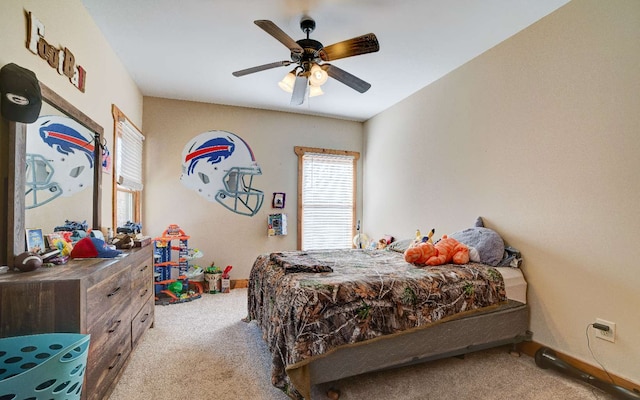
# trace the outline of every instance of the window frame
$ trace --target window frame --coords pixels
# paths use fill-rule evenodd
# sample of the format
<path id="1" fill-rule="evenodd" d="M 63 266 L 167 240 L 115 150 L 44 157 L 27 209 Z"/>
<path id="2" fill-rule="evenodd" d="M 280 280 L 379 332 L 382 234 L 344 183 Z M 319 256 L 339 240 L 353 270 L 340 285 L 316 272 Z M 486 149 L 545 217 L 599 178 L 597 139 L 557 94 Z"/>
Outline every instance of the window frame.
<path id="1" fill-rule="evenodd" d="M 131 121 L 115 104 L 112 104 L 113 128 L 113 135 L 112 174 L 112 227 L 115 233 L 117 226 L 117 221 L 118 209 L 117 205 L 118 201 L 118 193 L 122 192 L 133 194 L 133 222 L 142 222 L 141 190 L 137 191 L 124 187 L 119 187 L 117 182 L 118 178 L 116 173 L 117 157 L 117 152 L 116 152 L 118 141 L 121 135 L 118 130 L 118 124 L 121 119 L 125 120 L 140 133 L 142 134 L 142 130 L 138 128 L 136 124 Z"/>
<path id="2" fill-rule="evenodd" d="M 294 151 L 298 158 L 298 166 L 297 213 L 297 249 L 302 250 L 303 216 L 303 156 L 307 153 L 312 153 L 336 155 L 353 157 L 353 189 L 351 213 L 352 217 L 351 225 L 352 231 L 352 237 L 356 234 L 357 206 L 357 178 L 358 174 L 357 165 L 361 153 L 354 151 L 298 146 L 294 146 Z"/>

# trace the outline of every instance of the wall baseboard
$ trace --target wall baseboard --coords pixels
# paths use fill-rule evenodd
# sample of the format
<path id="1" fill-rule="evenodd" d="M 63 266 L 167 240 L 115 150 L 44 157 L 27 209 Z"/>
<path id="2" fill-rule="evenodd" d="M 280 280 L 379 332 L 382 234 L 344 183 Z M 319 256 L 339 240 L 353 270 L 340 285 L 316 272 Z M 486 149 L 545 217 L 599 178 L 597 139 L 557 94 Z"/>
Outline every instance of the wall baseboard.
<path id="1" fill-rule="evenodd" d="M 558 357 L 572 366 L 593 376 L 604 381 L 609 382 L 613 379 L 613 383 L 632 391 L 640 393 L 640 384 L 635 383 L 610 373 L 608 374 L 603 370 L 567 355 L 552 349 Z M 538 350 L 543 347 L 548 347 L 533 341 L 525 341 L 516 345 L 519 351 L 533 358 Z M 249 283 L 249 279 L 239 279 L 237 280 L 231 280 L 231 289 L 242 288 L 248 288 Z"/>
<path id="2" fill-rule="evenodd" d="M 629 390 L 640 393 L 640 384 L 636 383 L 630 381 L 610 373 L 608 374 L 603 370 L 567 355 L 552 349 L 556 353 L 557 357 L 574 367 L 591 375 L 605 382 L 611 382 L 612 378 L 614 384 Z M 533 341 L 529 342 L 522 342 L 517 345 L 518 350 L 527 355 L 534 357 L 536 352 L 543 347 L 548 347 L 536 342 Z"/>
<path id="3" fill-rule="evenodd" d="M 231 289 L 240 288 L 248 288 L 248 279 L 239 279 L 237 280 L 231 280 L 230 285 Z"/>

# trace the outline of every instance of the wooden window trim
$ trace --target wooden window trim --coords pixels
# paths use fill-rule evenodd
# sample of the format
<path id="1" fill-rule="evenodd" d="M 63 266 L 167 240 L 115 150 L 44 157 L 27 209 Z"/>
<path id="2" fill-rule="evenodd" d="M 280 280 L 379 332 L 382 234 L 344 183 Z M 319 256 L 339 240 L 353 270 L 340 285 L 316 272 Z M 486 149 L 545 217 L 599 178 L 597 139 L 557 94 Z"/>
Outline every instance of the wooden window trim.
<path id="1" fill-rule="evenodd" d="M 353 182 L 352 223 L 352 238 L 356 233 L 356 228 L 355 224 L 356 218 L 357 190 L 357 163 L 360 157 L 360 153 L 352 151 L 309 147 L 295 146 L 294 151 L 298 158 L 298 171 L 297 208 L 297 249 L 302 250 L 302 225 L 303 221 L 302 204 L 302 195 L 303 183 L 302 179 L 303 157 L 306 153 L 313 153 L 349 156 L 353 157 L 353 169 L 354 175 Z"/>
<path id="2" fill-rule="evenodd" d="M 117 126 L 118 122 L 122 119 L 126 120 L 130 124 L 141 133 L 143 131 L 134 123 L 114 104 L 112 104 L 112 114 L 114 123 L 113 126 L 113 142 L 114 149 L 112 163 L 112 226 L 115 233 L 117 226 L 117 195 L 119 191 L 133 193 L 134 209 L 134 222 L 141 222 L 141 201 L 140 192 L 134 191 L 127 189 L 119 189 L 117 183 L 117 178 L 115 172 L 115 168 L 117 161 L 117 155 L 115 151 L 115 146 L 118 135 Z"/>

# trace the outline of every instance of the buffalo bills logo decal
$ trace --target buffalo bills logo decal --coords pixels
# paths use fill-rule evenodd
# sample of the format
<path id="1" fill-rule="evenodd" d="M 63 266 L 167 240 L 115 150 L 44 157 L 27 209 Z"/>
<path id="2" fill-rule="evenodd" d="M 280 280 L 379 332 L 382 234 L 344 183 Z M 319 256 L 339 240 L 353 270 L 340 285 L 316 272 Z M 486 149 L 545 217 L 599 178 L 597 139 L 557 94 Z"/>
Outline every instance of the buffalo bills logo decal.
<path id="1" fill-rule="evenodd" d="M 59 123 L 51 123 L 47 121 L 39 128 L 40 137 L 48 146 L 65 155 L 74 154 L 78 151 L 84 153 L 88 160 L 91 168 L 93 168 L 94 154 L 94 145 L 76 130 L 66 125 Z"/>
<path id="2" fill-rule="evenodd" d="M 188 163 L 187 174 L 191 175 L 199 161 L 204 160 L 209 163 L 213 164 L 217 164 L 231 156 L 235 149 L 235 144 L 226 138 L 222 137 L 216 137 L 218 138 L 211 139 L 198 146 L 194 149 L 190 149 L 184 160 L 187 165 Z"/>

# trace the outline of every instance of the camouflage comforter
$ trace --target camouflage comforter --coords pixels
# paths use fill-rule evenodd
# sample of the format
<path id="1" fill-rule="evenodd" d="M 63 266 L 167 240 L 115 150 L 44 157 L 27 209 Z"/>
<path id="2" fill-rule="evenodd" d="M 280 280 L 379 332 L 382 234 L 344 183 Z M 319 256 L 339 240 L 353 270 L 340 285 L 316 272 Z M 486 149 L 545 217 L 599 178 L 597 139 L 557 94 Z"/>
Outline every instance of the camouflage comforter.
<path id="1" fill-rule="evenodd" d="M 293 398 L 300 399 L 309 389 L 293 387 L 297 380 L 290 377 L 292 370 L 337 347 L 424 326 L 457 313 L 476 310 L 506 301 L 504 282 L 500 273 L 492 267 L 474 263 L 420 268 L 405 262 L 402 254 L 390 251 L 348 250 L 285 252 L 260 255 L 256 260 L 250 274 L 248 302 L 249 319 L 257 321 L 272 354 L 272 383 Z"/>

